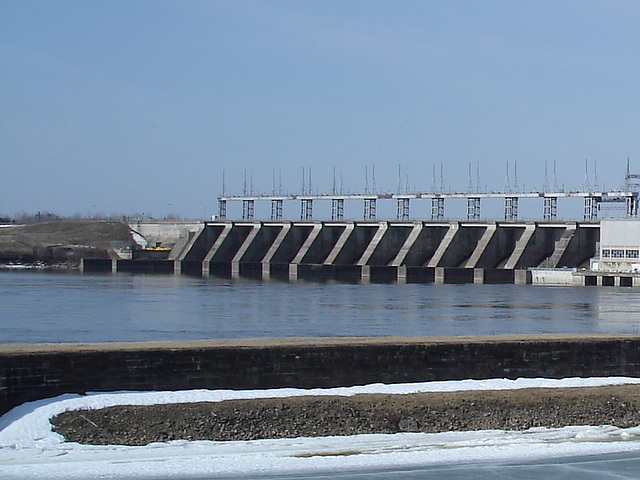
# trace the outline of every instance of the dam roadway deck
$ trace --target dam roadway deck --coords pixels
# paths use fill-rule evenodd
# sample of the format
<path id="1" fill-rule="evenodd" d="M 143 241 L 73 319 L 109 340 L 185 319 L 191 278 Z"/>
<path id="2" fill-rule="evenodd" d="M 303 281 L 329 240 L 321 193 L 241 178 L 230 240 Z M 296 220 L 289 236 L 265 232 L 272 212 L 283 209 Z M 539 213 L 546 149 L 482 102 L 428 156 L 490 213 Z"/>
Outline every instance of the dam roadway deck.
<path id="1" fill-rule="evenodd" d="M 186 224 L 182 228 L 158 223 L 131 223 L 132 229 L 153 243 L 172 248 L 166 259 L 149 261 L 119 260 L 113 262 L 113 271 L 156 271 L 182 273 L 219 274 L 234 276 L 247 275 L 265 278 L 276 277 L 292 279 L 326 277 L 373 281 L 384 281 L 454 283 L 530 283 L 529 268 L 574 268 L 584 266 L 596 254 L 599 237 L 599 222 L 448 221 L 444 222 L 422 221 L 233 221 L 226 220 Z"/>

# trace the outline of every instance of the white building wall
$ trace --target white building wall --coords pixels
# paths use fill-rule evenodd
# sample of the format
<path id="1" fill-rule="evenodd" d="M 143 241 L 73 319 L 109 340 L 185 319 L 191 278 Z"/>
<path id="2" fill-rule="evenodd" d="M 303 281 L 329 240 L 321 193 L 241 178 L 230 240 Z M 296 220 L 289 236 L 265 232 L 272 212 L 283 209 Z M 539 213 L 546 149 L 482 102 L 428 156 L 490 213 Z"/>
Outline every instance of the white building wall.
<path id="1" fill-rule="evenodd" d="M 636 219 L 611 219 L 601 221 L 600 232 L 600 255 L 599 270 L 606 271 L 633 271 L 638 270 L 638 265 L 640 262 L 640 220 Z"/>
<path id="2" fill-rule="evenodd" d="M 625 246 L 629 245 L 636 246 L 640 243 L 640 220 L 634 219 L 601 220 L 601 233 L 600 237 L 601 245 L 618 245 Z"/>

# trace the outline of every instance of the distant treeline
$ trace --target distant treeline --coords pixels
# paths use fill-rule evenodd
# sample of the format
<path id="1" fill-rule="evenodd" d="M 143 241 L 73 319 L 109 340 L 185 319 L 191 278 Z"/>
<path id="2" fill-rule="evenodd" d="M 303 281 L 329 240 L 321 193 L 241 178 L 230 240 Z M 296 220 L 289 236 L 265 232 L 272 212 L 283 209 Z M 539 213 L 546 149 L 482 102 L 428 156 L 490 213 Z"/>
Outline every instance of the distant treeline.
<path id="1" fill-rule="evenodd" d="M 29 224 L 41 222 L 62 221 L 86 221 L 91 220 L 98 221 L 102 220 L 107 221 L 122 221 L 127 222 L 133 220 L 173 220 L 177 221 L 184 220 L 182 216 L 174 214 L 170 214 L 159 219 L 147 214 L 134 214 L 130 215 L 120 214 L 113 214 L 107 215 L 99 213 L 87 215 L 78 213 L 68 216 L 64 216 L 54 213 L 45 211 L 43 212 L 38 211 L 34 213 L 23 212 L 13 216 L 0 215 L 0 224 Z"/>

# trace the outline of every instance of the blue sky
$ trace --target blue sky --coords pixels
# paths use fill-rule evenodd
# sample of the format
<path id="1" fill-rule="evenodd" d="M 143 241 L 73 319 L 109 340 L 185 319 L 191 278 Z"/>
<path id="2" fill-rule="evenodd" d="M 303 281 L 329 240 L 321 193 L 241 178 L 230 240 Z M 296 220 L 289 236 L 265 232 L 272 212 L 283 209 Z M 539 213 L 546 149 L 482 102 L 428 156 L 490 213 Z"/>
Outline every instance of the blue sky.
<path id="1" fill-rule="evenodd" d="M 274 170 L 281 178 L 284 191 L 301 192 L 302 168 L 312 168 L 313 190 L 330 192 L 334 167 L 342 173 L 345 191 L 363 191 L 366 169 L 375 166 L 377 191 L 397 191 L 399 164 L 404 188 L 407 173 L 411 189 L 430 191 L 434 164 L 443 166 L 445 189 L 465 191 L 468 185 L 468 164 L 479 165 L 480 184 L 491 191 L 504 188 L 506 163 L 517 163 L 520 188 L 543 188 L 545 164 L 556 162 L 558 185 L 579 189 L 585 184 L 585 159 L 589 162 L 589 182 L 593 183 L 596 162 L 599 187 L 621 187 L 628 154 L 634 170 L 640 171 L 640 5 L 637 1 L 306 1 L 64 1 L 0 0 L 0 215 L 43 210 L 61 214 L 132 213 L 202 217 L 216 213 L 224 169 L 227 193 L 242 193 L 245 169 L 255 192 L 271 193 Z"/>

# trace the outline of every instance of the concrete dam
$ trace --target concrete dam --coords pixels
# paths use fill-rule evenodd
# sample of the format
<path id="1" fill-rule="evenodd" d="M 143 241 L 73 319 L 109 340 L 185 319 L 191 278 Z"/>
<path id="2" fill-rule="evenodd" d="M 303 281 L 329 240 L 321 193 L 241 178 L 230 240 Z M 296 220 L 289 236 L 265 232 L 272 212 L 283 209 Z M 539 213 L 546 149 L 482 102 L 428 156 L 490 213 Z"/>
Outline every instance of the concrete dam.
<path id="1" fill-rule="evenodd" d="M 130 228 L 150 244 L 165 247 L 163 255 L 113 260 L 110 265 L 85 263 L 84 270 L 107 269 L 114 271 L 136 271 L 258 277 L 263 278 L 305 279 L 330 278 L 361 281 L 385 281 L 451 283 L 531 283 L 530 268 L 574 268 L 588 266 L 589 259 L 596 255 L 600 234 L 598 221 L 574 222 L 452 221 L 242 221 L 220 220 L 215 221 L 183 223 L 167 222 L 132 222 Z"/>

